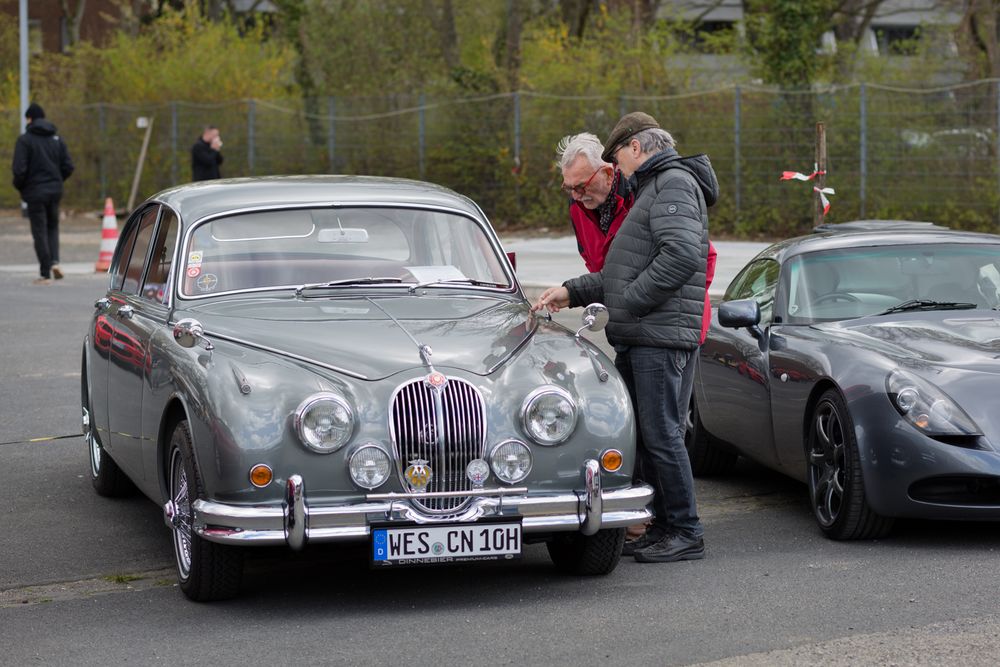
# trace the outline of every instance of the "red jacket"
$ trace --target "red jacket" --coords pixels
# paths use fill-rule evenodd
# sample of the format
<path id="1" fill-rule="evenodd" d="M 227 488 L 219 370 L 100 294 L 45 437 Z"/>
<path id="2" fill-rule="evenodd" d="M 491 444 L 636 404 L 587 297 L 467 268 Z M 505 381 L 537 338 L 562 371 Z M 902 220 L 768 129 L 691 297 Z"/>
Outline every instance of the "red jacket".
<path id="1" fill-rule="evenodd" d="M 714 278 L 717 258 L 717 252 L 710 240 L 707 259 L 706 274 L 706 287 L 703 319 L 700 343 L 704 343 L 711 321 L 711 305 L 709 293 L 709 289 Z"/>
<path id="2" fill-rule="evenodd" d="M 596 272 L 602 269 L 611 243 L 634 201 L 634 196 L 629 180 L 620 175 L 618 176 L 619 185 L 615 193 L 615 213 L 607 234 L 602 233 L 599 224 L 599 215 L 597 211 L 586 208 L 575 201 L 570 202 L 569 213 L 576 237 L 579 251 L 589 272 Z"/>

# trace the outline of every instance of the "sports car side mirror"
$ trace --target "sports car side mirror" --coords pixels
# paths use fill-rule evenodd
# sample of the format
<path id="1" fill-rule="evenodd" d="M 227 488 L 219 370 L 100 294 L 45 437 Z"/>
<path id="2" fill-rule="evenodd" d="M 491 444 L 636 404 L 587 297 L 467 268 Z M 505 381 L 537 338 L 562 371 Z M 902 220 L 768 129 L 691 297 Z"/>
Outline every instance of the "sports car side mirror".
<path id="1" fill-rule="evenodd" d="M 759 304 L 753 299 L 742 299 L 726 302 L 720 305 L 718 311 L 718 318 L 720 325 L 729 328 L 747 328 L 754 337 L 759 340 L 763 337 L 763 333 L 759 326 L 761 316 Z"/>

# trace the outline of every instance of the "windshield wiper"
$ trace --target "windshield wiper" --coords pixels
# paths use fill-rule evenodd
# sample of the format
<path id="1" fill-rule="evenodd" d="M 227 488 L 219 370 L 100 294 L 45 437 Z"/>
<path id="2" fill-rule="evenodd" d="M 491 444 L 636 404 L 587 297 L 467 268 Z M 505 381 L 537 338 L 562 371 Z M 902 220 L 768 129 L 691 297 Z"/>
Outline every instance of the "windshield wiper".
<path id="1" fill-rule="evenodd" d="M 977 307 L 976 304 L 967 302 L 946 302 L 923 299 L 912 299 L 900 303 L 876 314 L 877 315 L 884 315 L 909 311 L 930 310 L 944 310 L 973 309 Z"/>
<path id="2" fill-rule="evenodd" d="M 464 284 L 476 286 L 499 288 L 505 288 L 509 285 L 471 279 L 440 279 L 427 281 L 411 285 L 408 289 L 410 293 L 414 293 L 417 289 L 434 285 L 443 284 Z"/>
<path id="3" fill-rule="evenodd" d="M 362 285 L 394 283 L 403 283 L 402 279 L 395 277 L 367 277 L 363 278 L 354 278 L 320 283 L 306 284 L 299 286 L 294 293 L 298 296 L 307 290 L 341 286 Z"/>

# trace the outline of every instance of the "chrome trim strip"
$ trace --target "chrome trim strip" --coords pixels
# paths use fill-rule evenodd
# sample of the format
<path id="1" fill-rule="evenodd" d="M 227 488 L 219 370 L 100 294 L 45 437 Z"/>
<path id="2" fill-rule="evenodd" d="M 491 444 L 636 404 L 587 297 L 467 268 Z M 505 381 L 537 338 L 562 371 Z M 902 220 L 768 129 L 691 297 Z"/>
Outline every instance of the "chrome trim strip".
<path id="1" fill-rule="evenodd" d="M 426 498 L 467 497 L 474 492 L 463 490 L 461 491 L 450 491 L 415 493 L 401 493 L 393 492 L 378 494 L 366 494 L 366 500 L 397 500 Z M 500 497 L 519 494 L 524 494 L 528 492 L 527 487 L 513 487 L 507 488 L 500 487 L 493 489 L 481 489 L 474 491 L 475 497 L 490 497 L 495 496 Z"/>

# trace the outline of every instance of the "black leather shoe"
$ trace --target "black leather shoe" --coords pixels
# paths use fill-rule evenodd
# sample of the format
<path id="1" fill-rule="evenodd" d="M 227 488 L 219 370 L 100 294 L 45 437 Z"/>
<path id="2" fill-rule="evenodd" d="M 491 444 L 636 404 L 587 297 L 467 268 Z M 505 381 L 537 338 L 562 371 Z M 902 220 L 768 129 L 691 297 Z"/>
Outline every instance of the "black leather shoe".
<path id="1" fill-rule="evenodd" d="M 622 552 L 622 556 L 632 556 L 640 549 L 646 548 L 658 542 L 662 537 L 662 535 L 657 535 L 651 532 L 651 530 L 647 530 L 645 534 L 633 540 L 627 540 L 624 544 Z"/>
<path id="2" fill-rule="evenodd" d="M 669 534 L 653 544 L 634 550 L 635 561 L 653 563 L 672 562 L 684 560 L 694 560 L 703 558 L 705 551 L 703 538 L 691 538 L 675 534 Z"/>

